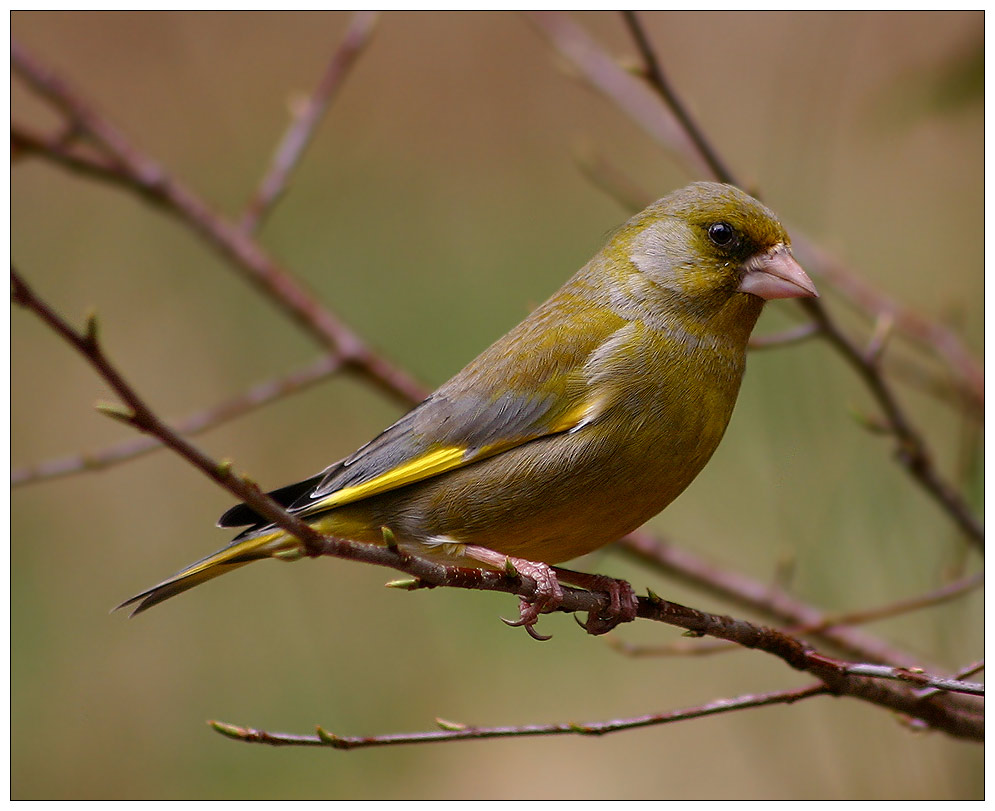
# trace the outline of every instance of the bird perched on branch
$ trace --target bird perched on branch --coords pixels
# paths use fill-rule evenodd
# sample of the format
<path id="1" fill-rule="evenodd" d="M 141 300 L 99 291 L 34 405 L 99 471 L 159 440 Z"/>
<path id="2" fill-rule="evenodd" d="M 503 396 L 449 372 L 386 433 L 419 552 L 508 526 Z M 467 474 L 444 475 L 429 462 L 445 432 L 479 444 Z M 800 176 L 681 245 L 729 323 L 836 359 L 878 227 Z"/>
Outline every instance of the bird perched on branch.
<path id="1" fill-rule="evenodd" d="M 531 630 L 541 612 L 554 609 L 562 594 L 558 580 L 607 589 L 613 601 L 607 616 L 589 618 L 588 629 L 598 633 L 635 616 L 635 598 L 627 583 L 550 568 L 619 539 L 662 510 L 690 484 L 714 452 L 730 420 L 744 370 L 747 341 L 766 300 L 817 296 L 814 285 L 792 256 L 787 233 L 770 210 L 734 186 L 699 181 L 662 198 L 621 226 L 587 265 L 523 321 L 402 418 L 350 456 L 310 478 L 270 493 L 277 502 L 324 534 L 378 544 L 387 536 L 412 555 L 441 556 L 453 564 L 515 569 L 537 581 L 537 598 L 523 603 L 517 623 Z M 247 527 L 227 546 L 123 604 L 139 603 L 134 614 L 231 569 L 262 558 L 298 559 L 307 553 L 303 543 L 242 504 L 227 511 L 218 522 L 221 527 Z"/>

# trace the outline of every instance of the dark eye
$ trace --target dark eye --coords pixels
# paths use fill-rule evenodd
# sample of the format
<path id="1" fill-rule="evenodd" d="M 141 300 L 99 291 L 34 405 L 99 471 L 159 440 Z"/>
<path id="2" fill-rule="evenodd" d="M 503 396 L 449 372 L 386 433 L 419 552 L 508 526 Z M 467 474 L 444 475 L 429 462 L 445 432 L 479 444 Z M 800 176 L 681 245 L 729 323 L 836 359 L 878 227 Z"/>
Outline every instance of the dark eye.
<path id="1" fill-rule="evenodd" d="M 707 232 L 709 237 L 714 244 L 721 247 L 729 246 L 736 239 L 736 231 L 729 223 L 720 221 L 712 224 L 708 227 Z"/>

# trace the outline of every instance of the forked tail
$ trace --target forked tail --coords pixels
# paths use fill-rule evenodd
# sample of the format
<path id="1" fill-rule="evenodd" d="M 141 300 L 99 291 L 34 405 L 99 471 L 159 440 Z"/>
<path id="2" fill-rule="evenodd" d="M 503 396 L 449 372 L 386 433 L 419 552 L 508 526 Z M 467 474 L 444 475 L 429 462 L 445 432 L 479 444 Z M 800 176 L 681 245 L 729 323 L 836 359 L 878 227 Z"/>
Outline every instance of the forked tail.
<path id="1" fill-rule="evenodd" d="M 115 610 L 137 603 L 130 616 L 138 614 L 159 603 L 206 581 L 254 561 L 275 556 L 284 560 L 295 560 L 303 556 L 300 541 L 277 528 L 272 528 L 268 533 L 238 541 L 191 565 L 157 585 L 123 602 Z"/>

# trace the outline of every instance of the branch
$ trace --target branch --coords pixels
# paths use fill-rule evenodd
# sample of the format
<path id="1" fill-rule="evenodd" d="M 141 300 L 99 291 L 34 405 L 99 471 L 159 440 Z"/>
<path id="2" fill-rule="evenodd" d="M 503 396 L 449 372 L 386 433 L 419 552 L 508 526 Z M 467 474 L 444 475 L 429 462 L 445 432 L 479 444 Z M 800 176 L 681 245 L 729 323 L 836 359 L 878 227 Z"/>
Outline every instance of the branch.
<path id="1" fill-rule="evenodd" d="M 957 491 L 942 478 L 934 466 L 931 454 L 923 438 L 913 426 L 882 375 L 874 358 L 865 356 L 839 328 L 821 304 L 814 300 L 806 300 L 800 304 L 819 325 L 826 338 L 853 368 L 882 408 L 890 432 L 896 439 L 896 458 L 911 475 L 940 505 L 962 530 L 979 552 L 984 553 L 984 527 Z"/>
<path id="2" fill-rule="evenodd" d="M 793 703 L 800 700 L 829 693 L 821 682 L 800 689 L 742 696 L 732 699 L 721 699 L 698 706 L 669 712 L 608 721 L 497 727 L 472 727 L 440 719 L 436 720 L 441 729 L 437 731 L 354 737 L 336 735 L 319 726 L 315 735 L 311 736 L 269 732 L 262 730 L 242 727 L 218 721 L 209 721 L 210 726 L 224 736 L 249 743 L 262 743 L 274 746 L 318 746 L 344 750 L 405 744 L 515 737 L 534 737 L 566 735 L 599 736 L 615 732 L 660 725 L 750 708 Z"/>
<path id="3" fill-rule="evenodd" d="M 529 18 L 566 59 L 579 70 L 585 79 L 614 102 L 655 140 L 671 147 L 670 154 L 684 165 L 692 176 L 711 176 L 710 168 L 683 127 L 670 111 L 660 104 L 653 90 L 624 70 L 575 22 L 564 12 L 531 12 Z"/>
<path id="4" fill-rule="evenodd" d="M 397 401 L 409 406 L 425 396 L 424 388 L 405 372 L 374 352 L 350 329 L 328 310 L 289 272 L 268 255 L 261 246 L 235 224 L 212 209 L 192 191 L 169 175 L 154 161 L 136 148 L 107 120 L 100 115 L 64 80 L 33 57 L 17 41 L 11 41 L 12 67 L 37 92 L 59 109 L 73 125 L 93 139 L 107 154 L 114 182 L 129 187 L 187 224 L 230 262 L 232 266 L 319 343 L 337 353 L 346 369 L 358 374 Z M 103 176 L 91 161 L 84 170 L 95 176 Z M 68 158 L 61 154 L 57 159 L 63 162 Z"/>
<path id="5" fill-rule="evenodd" d="M 792 628 L 812 629 L 810 635 L 846 655 L 861 660 L 913 668 L 926 666 L 930 669 L 939 669 L 888 645 L 883 641 L 860 630 L 829 623 L 825 613 L 773 585 L 755 580 L 743 574 L 722 569 L 687 550 L 669 543 L 658 541 L 645 532 L 637 531 L 618 541 L 616 547 L 640 563 L 738 606 L 751 610 Z"/>
<path id="6" fill-rule="evenodd" d="M 834 635 L 823 633 L 830 629 L 841 629 L 900 615 L 947 602 L 981 587 L 984 583 L 984 574 L 976 574 L 946 584 L 923 594 L 875 607 L 840 614 L 822 614 L 820 619 L 812 624 L 789 624 L 784 630 L 789 633 L 800 634 L 823 641 L 838 649 L 844 647 Z M 699 656 L 725 652 L 735 649 L 732 645 L 717 641 L 712 644 L 681 642 L 663 646 L 636 645 L 608 637 L 605 642 L 624 655 L 635 657 L 677 656 Z M 750 591 L 763 596 L 758 599 L 742 599 L 737 602 L 770 617 L 785 619 L 786 605 L 794 605 L 813 617 L 821 616 L 817 609 L 794 599 L 785 592 L 772 586 L 756 583 Z M 860 657 L 864 653 L 882 653 L 878 648 L 860 650 L 850 646 L 846 653 Z M 906 661 L 905 668 L 917 668 L 906 655 L 901 655 Z M 725 575 L 737 582 L 745 581 L 743 575 Z M 877 658 L 871 655 L 862 658 Z"/>
<path id="7" fill-rule="evenodd" d="M 285 133 L 274 155 L 271 167 L 243 213 L 239 226 L 246 235 L 256 231 L 268 211 L 284 192 L 289 176 L 302 156 L 329 104 L 341 87 L 351 68 L 370 41 L 377 19 L 377 13 L 369 11 L 359 11 L 354 14 L 341 44 L 332 56 L 320 81 L 310 98 L 296 105 L 293 111 L 293 121 Z"/>
<path id="8" fill-rule="evenodd" d="M 300 539 L 312 554 L 321 554 L 322 536 L 308 525 L 287 513 L 267 495 L 263 494 L 255 483 L 232 472 L 230 463 L 217 463 L 176 434 L 149 408 L 106 357 L 99 342 L 98 325 L 95 317 L 89 318 L 84 332 L 78 332 L 66 323 L 61 317 L 36 295 L 16 271 L 12 268 L 11 277 L 12 302 L 33 312 L 83 356 L 124 402 L 124 407 L 110 404 L 99 407 L 104 413 L 158 439 L 238 498 L 246 501 L 259 513 Z"/>
<path id="9" fill-rule="evenodd" d="M 665 76 L 641 22 L 634 11 L 622 11 L 623 18 L 646 66 L 645 75 L 650 84 L 655 87 L 684 130 L 693 142 L 695 148 L 708 165 L 713 176 L 733 185 L 741 186 L 717 151 L 711 144 Z"/>
<path id="10" fill-rule="evenodd" d="M 985 684 L 969 682 L 960 680 L 935 676 L 916 670 L 911 670 L 880 665 L 862 664 L 851 664 L 846 666 L 846 673 L 854 675 L 861 675 L 906 682 L 942 691 L 955 692 L 970 695 L 983 696 L 985 692 Z"/>
<path id="11" fill-rule="evenodd" d="M 330 354 L 304 368 L 278 378 L 259 383 L 240 395 L 189 415 L 173 424 L 173 430 L 181 435 L 195 436 L 286 396 L 304 389 L 330 376 L 341 369 L 341 360 Z M 44 461 L 11 471 L 11 486 L 16 487 L 88 471 L 97 471 L 134 459 L 163 447 L 162 443 L 156 436 L 144 435 L 94 451 Z"/>

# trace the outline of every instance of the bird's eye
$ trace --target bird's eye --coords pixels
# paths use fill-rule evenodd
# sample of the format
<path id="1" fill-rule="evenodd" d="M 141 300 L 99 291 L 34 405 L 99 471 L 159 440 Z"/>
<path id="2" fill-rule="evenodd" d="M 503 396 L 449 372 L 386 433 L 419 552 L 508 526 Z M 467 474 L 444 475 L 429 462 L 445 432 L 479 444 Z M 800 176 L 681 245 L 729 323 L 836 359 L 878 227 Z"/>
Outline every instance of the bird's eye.
<path id="1" fill-rule="evenodd" d="M 736 231 L 729 223 L 720 221 L 712 224 L 708 227 L 707 232 L 709 237 L 714 244 L 721 247 L 729 246 L 736 239 Z"/>

